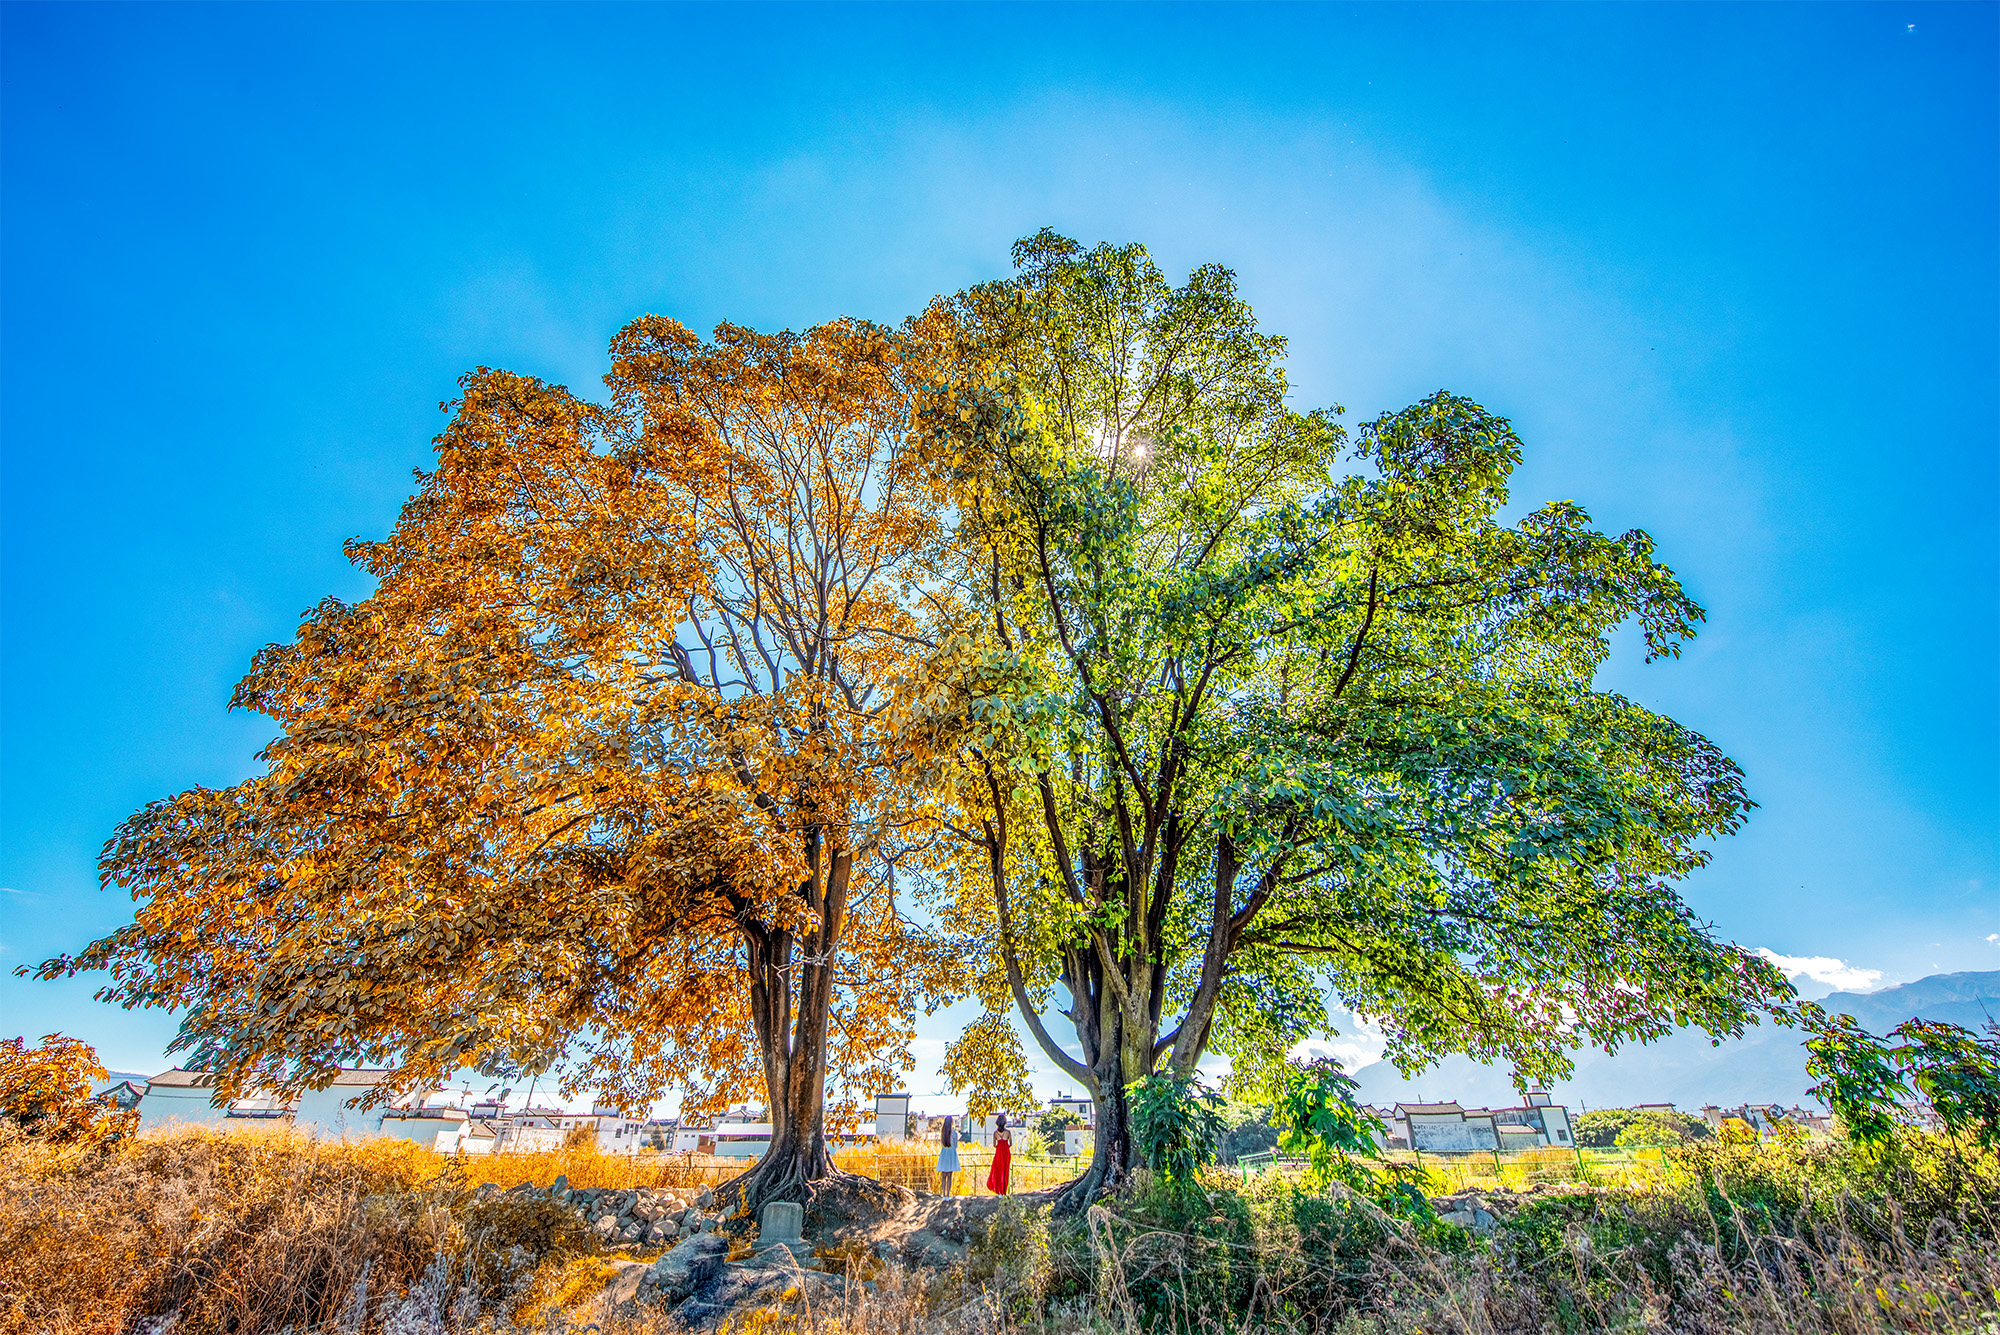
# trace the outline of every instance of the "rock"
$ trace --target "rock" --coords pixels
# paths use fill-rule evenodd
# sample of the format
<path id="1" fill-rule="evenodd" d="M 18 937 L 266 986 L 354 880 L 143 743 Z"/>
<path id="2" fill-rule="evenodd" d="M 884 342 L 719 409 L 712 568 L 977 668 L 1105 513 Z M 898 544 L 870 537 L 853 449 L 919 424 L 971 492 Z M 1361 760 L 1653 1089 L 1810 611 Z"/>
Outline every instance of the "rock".
<path id="1" fill-rule="evenodd" d="M 713 1206 L 714 1202 L 714 1194 L 711 1188 L 703 1185 L 696 1194 L 695 1204 L 705 1210 Z"/>
<path id="2" fill-rule="evenodd" d="M 651 1267 L 649 1285 L 669 1302 L 677 1303 L 685 1300 L 721 1273 L 726 1261 L 728 1246 L 727 1240 L 710 1235 L 699 1235 L 682 1241 L 659 1258 Z"/>
<path id="3" fill-rule="evenodd" d="M 699 1330 L 713 1329 L 732 1316 L 740 1316 L 761 1307 L 773 1306 L 783 1301 L 796 1287 L 800 1275 L 794 1271 L 730 1265 L 714 1283 L 682 1303 L 674 1312 L 675 1319 L 689 1328 Z"/>
<path id="4" fill-rule="evenodd" d="M 654 1243 L 667 1243 L 675 1241 L 679 1236 L 680 1231 L 677 1225 L 670 1220 L 662 1220 L 653 1224 L 649 1232 L 649 1240 Z"/>
<path id="5" fill-rule="evenodd" d="M 625 1242 L 640 1242 L 646 1234 L 649 1226 L 642 1221 L 632 1220 L 623 1225 L 619 1232 L 620 1239 Z"/>
<path id="6" fill-rule="evenodd" d="M 810 1246 L 802 1240 L 804 1206 L 794 1202 L 774 1201 L 766 1203 L 761 1212 L 759 1235 L 753 1251 L 760 1258 L 769 1257 L 774 1261 L 782 1260 L 786 1264 L 804 1264 L 810 1257 Z"/>
<path id="7" fill-rule="evenodd" d="M 804 1220 L 804 1209 L 801 1204 L 787 1201 L 772 1201 L 764 1204 L 760 1218 L 760 1244 L 777 1244 L 795 1242 L 801 1240 Z"/>
<path id="8" fill-rule="evenodd" d="M 566 1174 L 557 1177 L 549 1188 L 549 1194 L 554 1197 L 561 1197 L 566 1198 L 569 1194 L 570 1189 Z"/>
<path id="9" fill-rule="evenodd" d="M 602 1295 L 602 1305 L 622 1315 L 636 1314 L 636 1300 L 651 1271 L 646 1263 L 634 1260 L 613 1261 L 614 1272 Z"/>
<path id="10" fill-rule="evenodd" d="M 630 1212 L 633 1217 L 650 1224 L 660 1219 L 666 1211 L 664 1199 L 656 1191 L 642 1190 L 637 1193 L 637 1197 Z"/>
<path id="11" fill-rule="evenodd" d="M 592 1223 L 592 1230 L 603 1241 L 610 1241 L 620 1230 L 618 1221 L 615 1217 L 608 1215 L 601 1215 Z"/>
<path id="12" fill-rule="evenodd" d="M 1444 1213 L 1439 1216 L 1442 1221 L 1453 1224 L 1473 1232 L 1483 1234 L 1491 1233 L 1497 1226 L 1496 1217 L 1484 1209 L 1469 1206 Z"/>

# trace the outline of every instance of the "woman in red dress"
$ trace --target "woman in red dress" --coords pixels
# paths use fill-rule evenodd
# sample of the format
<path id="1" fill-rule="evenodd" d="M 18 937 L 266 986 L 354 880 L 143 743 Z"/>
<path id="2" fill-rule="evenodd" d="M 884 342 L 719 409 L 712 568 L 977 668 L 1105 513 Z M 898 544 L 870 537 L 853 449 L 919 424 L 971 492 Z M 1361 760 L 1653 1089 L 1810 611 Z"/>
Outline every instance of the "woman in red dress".
<path id="1" fill-rule="evenodd" d="M 1011 1140 L 1004 1113 L 998 1115 L 995 1133 L 993 1161 L 987 1180 L 987 1187 L 997 1195 L 1007 1195 L 1011 1155 Z"/>

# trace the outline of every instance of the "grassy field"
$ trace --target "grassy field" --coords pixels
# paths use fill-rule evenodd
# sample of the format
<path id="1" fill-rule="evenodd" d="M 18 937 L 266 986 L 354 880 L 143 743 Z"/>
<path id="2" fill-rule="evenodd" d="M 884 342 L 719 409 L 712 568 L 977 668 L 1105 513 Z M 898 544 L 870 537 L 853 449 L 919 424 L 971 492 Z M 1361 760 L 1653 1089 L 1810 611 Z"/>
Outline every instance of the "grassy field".
<path id="1" fill-rule="evenodd" d="M 1305 1335 L 1526 1335 L 1548 1331 L 2000 1333 L 2000 1162 L 1965 1145 L 1911 1132 L 1878 1153 L 1827 1140 L 1704 1147 L 1583 1166 L 1581 1182 L 1516 1178 L 1556 1166 L 1502 1162 L 1492 1182 L 1476 1179 L 1472 1162 L 1411 1163 L 1375 1173 L 1362 1190 L 1314 1185 L 1291 1173 L 1218 1170 L 1184 1191 L 1143 1179 L 1076 1219 L 1052 1220 L 1030 1198 L 1004 1202 L 959 1265 L 931 1273 L 870 1264 L 845 1306 L 750 1322 L 731 1335 L 760 1335 L 765 1327 L 840 1335 Z M 673 1156 L 612 1157 L 583 1152 L 453 1159 L 405 1142 L 321 1143 L 283 1131 L 227 1134 L 193 1129 L 126 1140 L 106 1150 L 60 1150 L 17 1136 L 0 1137 L 0 1330 L 51 1335 L 209 1335 L 502 1335 L 530 1331 L 627 1335 L 666 1330 L 661 1318 L 593 1318 L 586 1301 L 611 1273 L 607 1255 L 571 1213 L 537 1198 L 481 1195 L 479 1183 L 627 1187 L 708 1183 L 737 1166 Z M 1528 1190 L 1486 1195 L 1494 1227 L 1476 1233 L 1436 1219 L 1427 1198 L 1502 1183 Z M 929 1150 L 842 1156 L 845 1167 L 918 1177 L 934 1159 Z M 1072 1165 L 1028 1163 L 1035 1172 L 1068 1175 Z"/>

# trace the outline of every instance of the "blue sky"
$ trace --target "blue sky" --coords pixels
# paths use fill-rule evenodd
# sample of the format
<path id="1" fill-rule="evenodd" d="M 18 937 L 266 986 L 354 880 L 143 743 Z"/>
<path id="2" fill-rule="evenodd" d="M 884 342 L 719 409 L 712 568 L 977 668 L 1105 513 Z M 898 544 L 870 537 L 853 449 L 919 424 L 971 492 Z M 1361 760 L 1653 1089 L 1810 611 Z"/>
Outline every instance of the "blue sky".
<path id="1" fill-rule="evenodd" d="M 1644 666 L 1626 644 L 1606 674 L 1613 685 L 1711 735 L 1745 766 L 1761 810 L 1685 893 L 1726 934 L 1852 984 L 2000 966 L 2000 389 L 1994 5 L 784 8 L 4 6 L 0 24 L 0 964 L 10 970 L 115 928 L 130 905 L 94 888 L 94 854 L 119 819 L 150 798 L 247 775 L 265 726 L 224 707 L 251 654 L 324 594 L 365 594 L 339 543 L 389 526 L 461 372 L 487 363 L 596 389 L 610 334 L 639 313 L 793 328 L 845 313 L 892 321 L 938 292 L 1004 272 L 1008 242 L 1047 223 L 1085 240 L 1143 240 L 1169 269 L 1226 262 L 1269 329 L 1289 335 L 1300 405 L 1340 402 L 1361 419 L 1447 386 L 1512 417 L 1529 446 L 1516 500 L 1578 499 L 1608 528 L 1647 527 L 1711 618 L 1681 661 Z M 88 984 L 41 984 L 0 979 L 0 1033 L 66 1031 L 98 1043 L 112 1066 L 156 1069 L 172 1022 L 95 1006 Z M 912 1088 L 923 1089 L 944 1025 L 931 1024 Z"/>

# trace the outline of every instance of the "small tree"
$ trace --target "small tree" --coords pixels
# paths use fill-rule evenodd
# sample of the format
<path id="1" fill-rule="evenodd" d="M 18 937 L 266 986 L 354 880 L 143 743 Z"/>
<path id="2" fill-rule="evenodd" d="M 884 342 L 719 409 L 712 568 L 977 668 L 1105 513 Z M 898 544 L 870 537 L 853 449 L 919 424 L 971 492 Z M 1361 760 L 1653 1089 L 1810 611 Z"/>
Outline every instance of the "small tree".
<path id="1" fill-rule="evenodd" d="M 1888 1053 L 1929 1105 L 1938 1122 L 1951 1134 L 1968 1133 L 1984 1148 L 2000 1148 L 2000 1025 L 1989 1023 L 1986 1039 L 1954 1023 L 1912 1019 L 1892 1030 L 1890 1036 L 1904 1041 Z"/>
<path id="2" fill-rule="evenodd" d="M 1215 1159 L 1217 1145 L 1224 1128 L 1221 1095 L 1202 1087 L 1194 1072 L 1164 1071 L 1135 1082 L 1126 1090 L 1134 1142 L 1145 1162 L 1170 1187 L 1187 1190 L 1198 1183 L 1199 1168 Z"/>
<path id="3" fill-rule="evenodd" d="M 1840 1118 L 1849 1135 L 1865 1142 L 1884 1142 L 1919 1103 L 1926 1106 L 1934 1123 L 1951 1135 L 1968 1134 L 1988 1149 L 2000 1144 L 2000 1026 L 1989 1025 L 1986 1038 L 1948 1022 L 1910 1019 L 1890 1032 L 1896 1044 L 1870 1034 L 1850 1014 L 1829 1015 L 1815 1003 L 1799 1008 L 1807 1030 L 1808 1072 L 1819 1081 L 1810 1091 Z"/>
<path id="4" fill-rule="evenodd" d="M 1618 1136 L 1637 1119 L 1638 1115 L 1633 1109 L 1594 1109 L 1578 1114 L 1573 1127 L 1576 1145 L 1586 1148 L 1609 1148 L 1614 1145 Z"/>
<path id="5" fill-rule="evenodd" d="M 1289 1151 L 1308 1155 L 1315 1178 L 1323 1182 L 1337 1180 L 1360 1186 L 1363 1175 L 1354 1160 L 1381 1158 L 1374 1134 L 1381 1124 L 1354 1101 L 1357 1082 L 1330 1059 L 1320 1058 L 1295 1069 L 1285 1084 L 1283 1095 L 1274 1111 L 1274 1120 L 1281 1129 L 1279 1144 Z"/>
<path id="6" fill-rule="evenodd" d="M 109 1078 L 90 1044 L 57 1033 L 44 1036 L 39 1046 L 29 1047 L 23 1036 L 0 1041 L 0 1119 L 34 1138 L 60 1144 L 102 1144 L 132 1131 L 138 1122 L 136 1110 L 119 1110 L 94 1095 L 91 1083 Z"/>

